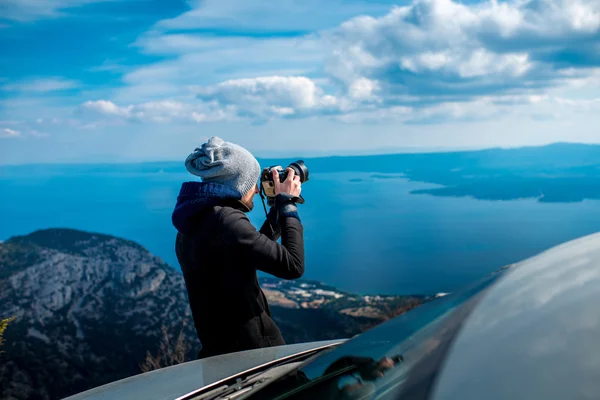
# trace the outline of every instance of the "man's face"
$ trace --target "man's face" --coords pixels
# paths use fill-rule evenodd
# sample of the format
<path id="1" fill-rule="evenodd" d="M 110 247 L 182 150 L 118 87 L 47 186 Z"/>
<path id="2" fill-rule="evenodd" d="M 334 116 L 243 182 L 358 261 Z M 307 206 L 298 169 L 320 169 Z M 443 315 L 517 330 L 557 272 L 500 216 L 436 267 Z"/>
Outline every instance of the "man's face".
<path id="1" fill-rule="evenodd" d="M 242 202 L 251 210 L 252 210 L 254 206 L 253 199 L 256 194 L 259 193 L 258 185 L 255 185 L 253 189 L 252 189 L 242 197 Z"/>

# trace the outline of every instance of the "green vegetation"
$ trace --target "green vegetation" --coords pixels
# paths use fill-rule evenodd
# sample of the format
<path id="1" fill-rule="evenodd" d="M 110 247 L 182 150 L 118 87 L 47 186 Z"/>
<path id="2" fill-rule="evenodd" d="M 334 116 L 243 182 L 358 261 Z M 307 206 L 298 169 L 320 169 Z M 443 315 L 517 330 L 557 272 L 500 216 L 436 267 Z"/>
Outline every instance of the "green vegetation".
<path id="1" fill-rule="evenodd" d="M 67 254 L 86 256 L 86 251 L 92 248 L 102 247 L 108 254 L 121 246 L 129 246 L 141 251 L 146 251 L 144 247 L 132 241 L 115 237 L 110 235 L 88 232 L 74 229 L 58 228 L 50 228 L 35 231 L 25 236 L 13 236 L 5 243 L 10 244 L 32 246 L 36 246 L 47 249 L 52 249 Z M 109 254 L 115 260 L 119 259 L 113 254 Z"/>
<path id="2" fill-rule="evenodd" d="M 13 316 L 13 317 L 5 319 L 0 320 L 0 345 L 1 347 L 4 343 L 4 339 L 3 335 L 8 326 L 9 323 L 16 319 L 17 318 Z"/>
<path id="3" fill-rule="evenodd" d="M 162 338 L 157 353 L 153 356 L 148 350 L 145 361 L 139 365 L 142 372 L 147 372 L 158 369 L 183 363 L 186 361 L 186 355 L 189 351 L 190 347 L 184 333 L 185 321 L 184 326 L 180 331 L 174 343 L 171 343 L 167 328 L 163 325 L 161 329 L 162 333 Z"/>

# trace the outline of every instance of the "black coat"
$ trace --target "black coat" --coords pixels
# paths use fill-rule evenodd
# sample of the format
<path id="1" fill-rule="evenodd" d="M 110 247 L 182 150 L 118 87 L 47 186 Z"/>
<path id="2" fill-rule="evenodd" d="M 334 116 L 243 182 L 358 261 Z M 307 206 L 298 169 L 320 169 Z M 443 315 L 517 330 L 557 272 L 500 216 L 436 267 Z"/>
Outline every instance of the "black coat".
<path id="1" fill-rule="evenodd" d="M 296 279 L 304 274 L 304 256 L 303 227 L 298 217 L 295 204 L 284 196 L 279 196 L 276 205 L 269 214 L 272 221 L 278 228 L 273 235 L 267 221 L 258 232 L 245 214 L 248 210 L 239 200 L 225 199 L 196 211 L 187 218 L 185 232 L 178 232 L 176 242 L 176 252 L 185 280 L 196 331 L 203 347 L 199 358 L 238 351 L 285 344 L 279 329 L 272 319 L 267 300 L 258 283 L 257 269 L 284 279 Z M 281 245 L 275 241 L 281 234 Z"/>

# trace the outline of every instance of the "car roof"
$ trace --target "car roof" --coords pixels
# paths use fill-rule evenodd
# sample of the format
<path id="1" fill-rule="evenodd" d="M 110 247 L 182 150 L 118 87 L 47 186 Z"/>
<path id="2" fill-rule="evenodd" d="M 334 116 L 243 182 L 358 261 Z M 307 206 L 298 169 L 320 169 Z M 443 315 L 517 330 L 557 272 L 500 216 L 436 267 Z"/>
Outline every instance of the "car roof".
<path id="1" fill-rule="evenodd" d="M 287 345 L 258 349 L 212 357 L 188 362 L 173 366 L 141 374 L 104 385 L 70 397 L 64 400 L 95 400 L 122 399 L 171 400 L 183 396 L 200 388 L 266 363 L 299 353 L 321 347 L 342 343 L 345 339 Z"/>
<path id="2" fill-rule="evenodd" d="M 595 234 L 556 247 L 518 264 L 491 288 L 467 319 L 448 351 L 431 397 L 435 400 L 478 399 L 499 400 L 520 398 L 527 399 L 600 399 L 600 234 Z"/>

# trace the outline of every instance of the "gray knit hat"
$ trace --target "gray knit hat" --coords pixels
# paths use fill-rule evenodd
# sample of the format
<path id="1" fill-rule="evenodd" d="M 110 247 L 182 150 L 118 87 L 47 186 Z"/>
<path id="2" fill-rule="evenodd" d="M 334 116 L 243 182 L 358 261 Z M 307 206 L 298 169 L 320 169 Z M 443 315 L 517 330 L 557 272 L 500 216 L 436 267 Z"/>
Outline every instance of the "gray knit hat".
<path id="1" fill-rule="evenodd" d="M 239 192 L 241 197 L 253 188 L 254 185 L 258 183 L 261 171 L 259 163 L 253 155 L 241 146 L 228 142 L 223 141 L 221 138 L 214 136 L 188 156 L 185 162 L 186 169 L 191 173 L 202 178 L 203 182 L 211 182 L 223 184 Z"/>

